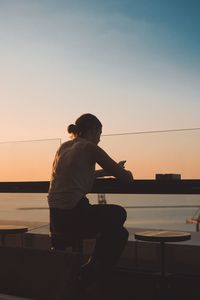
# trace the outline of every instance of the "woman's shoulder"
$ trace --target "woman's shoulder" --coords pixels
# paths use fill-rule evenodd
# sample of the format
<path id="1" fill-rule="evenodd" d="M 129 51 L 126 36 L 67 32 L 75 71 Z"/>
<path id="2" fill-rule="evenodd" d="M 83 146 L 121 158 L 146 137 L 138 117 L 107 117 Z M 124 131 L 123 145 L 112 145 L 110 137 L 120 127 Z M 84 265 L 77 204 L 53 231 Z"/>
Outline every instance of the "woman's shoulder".
<path id="1" fill-rule="evenodd" d="M 90 155 L 91 154 L 95 151 L 96 147 L 97 146 L 93 143 L 89 141 L 85 140 L 84 141 L 80 141 L 80 149 L 81 149 L 85 152 Z"/>
<path id="2" fill-rule="evenodd" d="M 79 137 L 77 137 L 74 141 L 77 146 L 85 147 L 89 147 L 87 148 L 92 147 L 93 147 L 94 144 L 91 142 L 83 138 Z"/>
<path id="3" fill-rule="evenodd" d="M 64 142 L 60 145 L 59 149 L 63 149 L 70 146 L 73 142 L 74 141 L 71 140 Z"/>
<path id="4" fill-rule="evenodd" d="M 85 139 L 80 138 L 77 142 L 78 143 L 77 145 L 80 150 L 85 152 L 88 155 L 86 156 L 92 157 L 96 157 L 96 153 L 99 151 L 97 150 L 101 148 L 100 147 L 92 142 Z"/>
<path id="5" fill-rule="evenodd" d="M 71 139 L 70 141 L 63 142 L 60 146 L 57 151 L 57 153 L 63 153 L 61 152 L 65 151 L 65 149 L 70 148 L 72 144 L 72 143 Z"/>

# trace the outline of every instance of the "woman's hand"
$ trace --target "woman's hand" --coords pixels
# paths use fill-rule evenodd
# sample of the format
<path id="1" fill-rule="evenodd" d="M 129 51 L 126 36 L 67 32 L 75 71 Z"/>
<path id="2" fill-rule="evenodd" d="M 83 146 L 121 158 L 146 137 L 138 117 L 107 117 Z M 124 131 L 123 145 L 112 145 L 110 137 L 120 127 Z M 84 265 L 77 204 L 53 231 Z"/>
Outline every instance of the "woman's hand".
<path id="1" fill-rule="evenodd" d="M 96 178 L 108 176 L 111 176 L 111 174 L 106 171 L 102 169 L 97 170 L 95 172 L 95 176 Z"/>
<path id="2" fill-rule="evenodd" d="M 125 168 L 125 166 L 126 160 L 121 160 L 123 161 L 119 161 L 118 164 L 119 165 L 123 168 Z"/>

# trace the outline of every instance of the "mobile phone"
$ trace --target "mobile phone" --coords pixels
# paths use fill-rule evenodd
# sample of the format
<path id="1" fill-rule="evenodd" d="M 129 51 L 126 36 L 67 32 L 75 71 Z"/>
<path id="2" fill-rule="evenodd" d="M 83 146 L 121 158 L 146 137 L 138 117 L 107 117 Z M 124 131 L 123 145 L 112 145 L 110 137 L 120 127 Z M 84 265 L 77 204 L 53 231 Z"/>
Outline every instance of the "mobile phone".
<path id="1" fill-rule="evenodd" d="M 126 162 L 126 160 L 121 160 L 123 161 L 119 161 L 118 163 L 121 167 L 125 167 L 124 166 Z"/>

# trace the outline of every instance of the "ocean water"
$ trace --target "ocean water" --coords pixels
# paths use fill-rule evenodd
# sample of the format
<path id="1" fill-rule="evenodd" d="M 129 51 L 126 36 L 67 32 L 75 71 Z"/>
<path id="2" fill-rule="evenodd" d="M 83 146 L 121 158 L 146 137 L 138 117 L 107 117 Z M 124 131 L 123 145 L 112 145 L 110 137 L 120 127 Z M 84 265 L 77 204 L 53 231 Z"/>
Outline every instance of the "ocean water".
<path id="1" fill-rule="evenodd" d="M 180 230 L 195 231 L 197 227 L 193 224 L 187 224 L 186 219 L 193 216 L 200 206 L 200 195 L 132 195 L 106 194 L 105 196 L 108 204 L 115 204 L 122 205 L 127 211 L 126 227 L 143 228 L 168 229 Z M 36 223 L 39 222 L 44 222 L 48 223 L 49 219 L 49 214 L 47 200 L 47 194 L 40 193 L 36 194 L 14 194 L 0 193 L 0 222 L 2 221 L 32 222 Z M 98 198 L 97 194 L 89 194 L 88 197 L 92 204 L 98 204 Z"/>

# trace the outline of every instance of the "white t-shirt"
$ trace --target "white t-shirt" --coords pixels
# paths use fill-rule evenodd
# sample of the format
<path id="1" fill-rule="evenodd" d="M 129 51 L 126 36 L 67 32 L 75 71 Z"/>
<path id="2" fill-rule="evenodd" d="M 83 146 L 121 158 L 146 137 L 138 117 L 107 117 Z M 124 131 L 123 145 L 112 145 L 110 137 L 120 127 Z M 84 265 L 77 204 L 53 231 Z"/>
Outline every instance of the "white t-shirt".
<path id="1" fill-rule="evenodd" d="M 79 137 L 72 140 L 66 142 L 61 145 L 57 152 L 54 160 L 48 198 L 49 207 L 52 208 L 70 209 L 76 206 L 76 205 L 86 194 L 90 192 L 95 178 L 95 162 L 92 161 L 90 151 L 90 142 L 82 138 Z"/>

